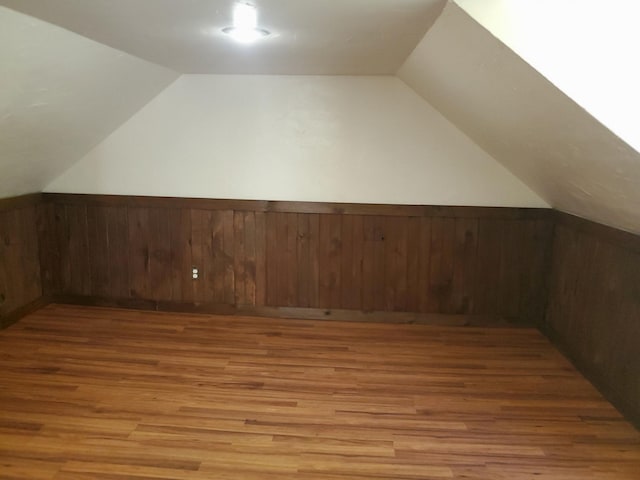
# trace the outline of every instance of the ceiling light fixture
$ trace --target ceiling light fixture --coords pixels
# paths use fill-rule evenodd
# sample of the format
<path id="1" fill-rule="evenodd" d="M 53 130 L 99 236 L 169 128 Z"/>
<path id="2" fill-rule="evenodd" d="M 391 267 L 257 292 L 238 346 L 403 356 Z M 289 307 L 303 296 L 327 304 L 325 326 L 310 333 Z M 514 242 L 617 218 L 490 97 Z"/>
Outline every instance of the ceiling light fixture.
<path id="1" fill-rule="evenodd" d="M 223 33 L 227 34 L 235 40 L 242 43 L 251 43 L 259 39 L 270 35 L 269 31 L 257 27 L 257 10 L 255 6 L 245 3 L 237 3 L 234 8 L 233 15 L 233 26 L 222 29 Z"/>

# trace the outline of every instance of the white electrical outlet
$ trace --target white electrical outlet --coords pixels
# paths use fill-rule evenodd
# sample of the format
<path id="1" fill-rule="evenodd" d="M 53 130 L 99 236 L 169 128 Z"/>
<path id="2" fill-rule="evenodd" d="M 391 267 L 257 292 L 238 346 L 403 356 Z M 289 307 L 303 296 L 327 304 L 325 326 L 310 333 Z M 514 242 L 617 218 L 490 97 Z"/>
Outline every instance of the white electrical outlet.
<path id="1" fill-rule="evenodd" d="M 199 272 L 198 268 L 194 267 L 192 269 L 192 278 L 194 279 L 198 279 L 199 277 Z"/>

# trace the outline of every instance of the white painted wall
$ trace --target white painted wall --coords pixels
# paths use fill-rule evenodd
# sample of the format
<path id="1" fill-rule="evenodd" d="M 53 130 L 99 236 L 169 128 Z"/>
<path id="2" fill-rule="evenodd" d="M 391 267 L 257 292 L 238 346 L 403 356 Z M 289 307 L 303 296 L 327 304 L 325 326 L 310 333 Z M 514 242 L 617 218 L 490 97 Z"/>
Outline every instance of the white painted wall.
<path id="1" fill-rule="evenodd" d="M 640 152 L 640 130 L 638 126 L 640 71 L 639 51 L 640 43 L 640 1 L 633 0 L 455 0 L 462 7 L 494 35 L 502 41 L 570 97 L 635 149 Z"/>
<path id="2" fill-rule="evenodd" d="M 179 76 L 174 72 L 113 49 L 66 30 L 0 6 L 0 198 L 40 191 L 48 183 L 80 158 L 169 84 Z"/>
<path id="3" fill-rule="evenodd" d="M 45 189 L 50 192 L 61 192 L 284 200 L 412 204 L 480 205 L 542 207 L 547 205 L 526 186 L 470 140 L 396 77 L 232 76 L 184 75 Z"/>
<path id="4" fill-rule="evenodd" d="M 449 3 L 437 21 L 400 69 L 399 76 L 486 151 L 508 168 L 555 208 L 618 228 L 640 233 L 640 154 L 609 130 L 502 43 L 454 3 Z"/>

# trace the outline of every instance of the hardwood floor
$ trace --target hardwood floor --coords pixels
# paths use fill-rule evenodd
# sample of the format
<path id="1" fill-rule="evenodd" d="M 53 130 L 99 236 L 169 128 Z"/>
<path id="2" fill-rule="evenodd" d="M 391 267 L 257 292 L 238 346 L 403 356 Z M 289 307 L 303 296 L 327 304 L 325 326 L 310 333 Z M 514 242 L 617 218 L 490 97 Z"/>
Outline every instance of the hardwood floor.
<path id="1" fill-rule="evenodd" d="M 159 313 L 58 305 L 49 305 L 0 333 L 0 479 L 110 480 L 225 479 L 483 479 L 640 479 L 640 434 L 615 411 L 536 330 L 523 328 L 446 327 L 286 320 Z"/>

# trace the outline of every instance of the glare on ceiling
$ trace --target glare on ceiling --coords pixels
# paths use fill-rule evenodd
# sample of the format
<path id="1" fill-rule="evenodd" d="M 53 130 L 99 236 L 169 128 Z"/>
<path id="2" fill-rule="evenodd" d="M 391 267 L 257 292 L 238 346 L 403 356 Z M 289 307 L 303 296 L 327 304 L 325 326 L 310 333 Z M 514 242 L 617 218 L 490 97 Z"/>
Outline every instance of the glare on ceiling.
<path id="1" fill-rule="evenodd" d="M 237 3 L 234 8 L 233 15 L 233 26 L 224 28 L 222 31 L 238 42 L 243 43 L 251 43 L 270 34 L 269 31 L 257 27 L 257 10 L 255 6 L 245 3 Z"/>

